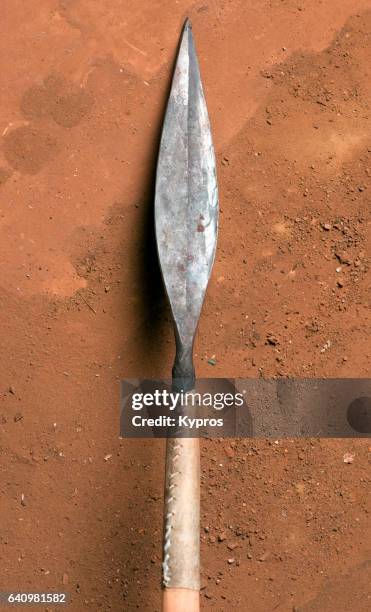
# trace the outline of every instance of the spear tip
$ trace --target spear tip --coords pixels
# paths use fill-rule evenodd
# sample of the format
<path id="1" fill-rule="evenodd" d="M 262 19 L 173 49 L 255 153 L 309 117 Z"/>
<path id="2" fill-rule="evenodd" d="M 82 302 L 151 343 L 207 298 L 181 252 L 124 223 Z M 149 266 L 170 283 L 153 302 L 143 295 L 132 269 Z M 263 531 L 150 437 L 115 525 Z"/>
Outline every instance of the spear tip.
<path id="1" fill-rule="evenodd" d="M 183 30 L 185 32 L 192 29 L 192 25 L 190 19 L 187 17 L 184 23 Z"/>

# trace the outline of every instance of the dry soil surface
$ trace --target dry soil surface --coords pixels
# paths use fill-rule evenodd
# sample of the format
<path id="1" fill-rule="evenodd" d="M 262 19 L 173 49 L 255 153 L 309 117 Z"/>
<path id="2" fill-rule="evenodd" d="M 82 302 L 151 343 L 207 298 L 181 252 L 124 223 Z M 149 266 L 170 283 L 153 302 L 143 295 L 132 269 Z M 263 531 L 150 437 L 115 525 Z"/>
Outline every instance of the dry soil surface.
<path id="1" fill-rule="evenodd" d="M 184 16 L 192 19 L 217 153 L 221 212 L 218 251 L 196 345 L 196 365 L 199 376 L 370 376 L 370 115 L 371 7 L 369 0 L 206 0 L 198 2 L 161 0 L 3 0 L 1 26 L 0 153 L 0 316 L 1 590 L 69 590 L 72 610 L 159 611 L 164 442 L 119 440 L 119 380 L 123 377 L 160 377 L 170 373 L 174 342 L 154 251 L 152 219 L 154 170 L 160 129 L 178 37 Z M 204 441 L 202 447 L 202 609 L 229 612 L 365 612 L 371 608 L 370 513 L 370 440 L 264 440 Z"/>

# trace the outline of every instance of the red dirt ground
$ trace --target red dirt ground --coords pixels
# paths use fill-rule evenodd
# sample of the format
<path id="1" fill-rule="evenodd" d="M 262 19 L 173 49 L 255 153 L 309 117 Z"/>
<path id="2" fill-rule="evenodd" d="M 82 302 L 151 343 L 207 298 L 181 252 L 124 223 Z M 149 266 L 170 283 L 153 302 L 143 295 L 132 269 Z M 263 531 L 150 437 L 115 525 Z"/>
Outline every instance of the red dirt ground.
<path id="1" fill-rule="evenodd" d="M 198 334 L 196 364 L 199 376 L 370 376 L 370 122 L 371 6 L 369 0 L 236 0 L 190 1 L 128 0 L 3 0 L 0 43 L 2 55 L 0 193 L 0 316 L 1 590 L 66 590 L 72 593 L 71 610 L 159 611 L 164 442 L 119 440 L 119 380 L 123 377 L 160 377 L 170 373 L 174 345 L 169 317 L 158 276 L 152 233 L 153 180 L 158 140 L 178 36 L 185 15 L 192 19 L 218 159 L 221 218 L 217 258 Z M 371 609 L 370 504 L 370 442 L 366 440 L 247 440 L 203 442 L 202 460 L 202 609 L 231 612 L 365 612 Z M 352 463 L 343 462 L 345 452 L 355 455 Z M 267 334 L 275 335 L 275 344 L 267 343 Z M 215 354 L 215 368 L 207 362 Z"/>

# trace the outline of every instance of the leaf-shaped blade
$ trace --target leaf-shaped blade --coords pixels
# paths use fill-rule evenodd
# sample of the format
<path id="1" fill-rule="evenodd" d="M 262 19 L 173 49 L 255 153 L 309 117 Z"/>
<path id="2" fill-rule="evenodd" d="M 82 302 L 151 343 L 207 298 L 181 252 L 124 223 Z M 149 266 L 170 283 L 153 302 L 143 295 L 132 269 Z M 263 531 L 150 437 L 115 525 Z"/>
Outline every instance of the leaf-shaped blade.
<path id="1" fill-rule="evenodd" d="M 157 170 L 155 202 L 155 221 L 158 252 L 164 282 L 169 299 L 179 341 L 186 349 L 191 349 L 214 259 L 217 235 L 218 203 L 215 159 L 208 116 L 190 22 L 186 22 L 183 32 L 163 127 Z"/>

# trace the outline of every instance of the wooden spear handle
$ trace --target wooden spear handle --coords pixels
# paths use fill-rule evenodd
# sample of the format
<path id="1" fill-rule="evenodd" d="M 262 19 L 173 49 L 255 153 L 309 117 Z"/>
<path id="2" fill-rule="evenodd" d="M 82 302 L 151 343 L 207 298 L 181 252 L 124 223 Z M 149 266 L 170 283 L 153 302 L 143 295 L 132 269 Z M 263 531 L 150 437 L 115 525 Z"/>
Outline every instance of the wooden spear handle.
<path id="1" fill-rule="evenodd" d="M 200 608 L 199 595 L 199 591 L 186 589 L 170 588 L 165 588 L 163 596 L 163 606 L 162 608 L 163 612 L 199 612 Z"/>
<path id="2" fill-rule="evenodd" d="M 163 612 L 199 612 L 200 564 L 200 462 L 199 439 L 189 438 L 168 438 L 166 451 L 165 499 L 163 570 Z"/>

